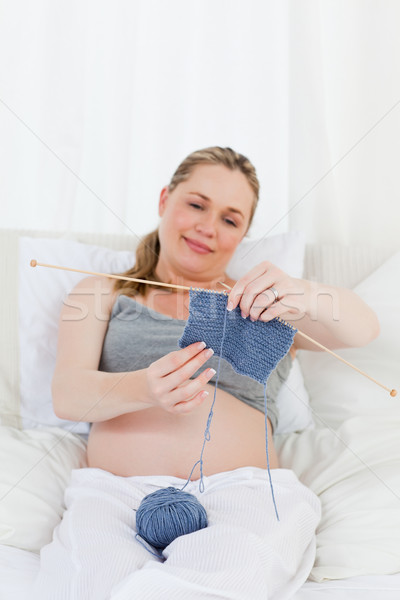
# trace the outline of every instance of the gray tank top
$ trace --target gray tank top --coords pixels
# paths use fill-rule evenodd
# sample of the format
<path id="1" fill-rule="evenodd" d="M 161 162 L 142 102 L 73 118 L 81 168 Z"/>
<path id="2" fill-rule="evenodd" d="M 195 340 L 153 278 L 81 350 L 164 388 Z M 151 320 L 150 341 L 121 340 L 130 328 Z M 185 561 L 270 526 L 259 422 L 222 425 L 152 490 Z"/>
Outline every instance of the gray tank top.
<path id="1" fill-rule="evenodd" d="M 178 341 L 182 334 L 186 324 L 185 320 L 176 319 L 158 312 L 138 302 L 134 298 L 121 294 L 114 303 L 103 345 L 99 366 L 99 371 L 114 372 L 127 372 L 146 368 L 152 363 L 172 351 L 179 350 Z M 218 386 L 255 409 L 264 412 L 264 389 L 263 385 L 249 377 L 236 373 L 228 361 L 222 358 Z M 292 364 L 292 358 L 288 353 L 271 373 L 267 383 L 267 413 L 274 431 L 279 415 L 276 399 L 281 385 L 288 377 Z M 219 356 L 212 356 L 191 378 L 197 377 L 205 368 L 210 367 L 217 371 Z M 208 382 L 215 385 L 216 375 Z"/>

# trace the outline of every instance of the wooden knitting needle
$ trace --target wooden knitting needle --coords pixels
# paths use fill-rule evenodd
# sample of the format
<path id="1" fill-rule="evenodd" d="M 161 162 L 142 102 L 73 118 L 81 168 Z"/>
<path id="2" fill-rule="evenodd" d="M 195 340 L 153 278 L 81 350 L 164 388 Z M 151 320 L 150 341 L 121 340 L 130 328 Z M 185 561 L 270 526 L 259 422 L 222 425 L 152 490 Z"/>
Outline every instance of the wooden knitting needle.
<path id="1" fill-rule="evenodd" d="M 189 290 L 193 289 L 189 286 L 184 286 L 180 285 L 163 283 L 117 275 L 71 268 L 51 264 L 41 263 L 34 259 L 30 260 L 30 266 L 33 267 L 39 266 L 52 268 L 87 274 L 107 277 L 117 279 L 131 281 L 148 284 L 179 289 Z M 299 330 L 296 332 L 303 337 L 327 352 L 342 362 L 346 364 L 378 385 L 389 392 L 392 397 L 397 396 L 397 390 L 389 388 L 338 355 L 312 338 L 305 334 Z M 218 282 L 230 291 L 232 288 L 222 282 Z M 226 294 L 226 292 L 217 292 Z"/>
<path id="2" fill-rule="evenodd" d="M 87 274 L 92 275 L 103 276 L 116 279 L 148 284 L 179 289 L 189 290 L 192 289 L 191 287 L 154 281 L 135 278 L 106 273 L 89 271 L 85 270 L 72 268 L 49 264 L 37 262 L 34 258 L 30 262 L 30 266 L 33 267 L 39 266 L 52 268 Z M 226 293 L 225 291 L 220 293 Z"/>
<path id="3" fill-rule="evenodd" d="M 397 395 L 397 390 L 389 388 L 372 377 L 366 373 L 331 350 L 318 342 L 309 336 L 297 329 L 297 333 L 302 337 L 306 339 L 330 354 L 339 360 L 355 370 L 369 379 L 390 393 L 393 398 Z M 218 282 L 222 285 L 227 289 L 231 290 L 232 288 L 222 282 Z"/>

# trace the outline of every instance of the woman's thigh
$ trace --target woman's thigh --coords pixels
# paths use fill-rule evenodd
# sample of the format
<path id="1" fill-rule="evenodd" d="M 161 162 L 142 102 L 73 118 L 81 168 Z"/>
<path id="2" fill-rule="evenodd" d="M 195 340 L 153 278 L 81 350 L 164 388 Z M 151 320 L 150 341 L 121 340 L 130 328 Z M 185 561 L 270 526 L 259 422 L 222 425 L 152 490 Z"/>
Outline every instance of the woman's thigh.
<path id="1" fill-rule="evenodd" d="M 306 578 L 312 566 L 315 552 L 314 534 L 319 518 L 319 502 L 313 493 L 302 485 L 291 471 L 280 469 L 271 470 L 280 521 L 276 518 L 267 472 L 259 468 L 246 467 L 204 478 L 205 492 L 200 494 L 198 481 L 190 482 L 186 490 L 196 495 L 207 511 L 209 524 L 206 529 L 177 538 L 163 551 L 164 562 L 154 557 L 136 540 L 135 512 L 144 496 L 169 484 L 180 489 L 185 482 L 175 477 L 118 477 L 99 469 L 74 470 L 71 484 L 66 492 L 66 512 L 54 535 L 53 542 L 41 551 L 41 568 L 35 587 L 34 600 L 105 600 L 111 598 L 122 600 L 134 597 L 153 600 L 211 598 L 229 593 L 231 598 L 264 598 L 266 591 L 297 589 Z"/>
<path id="2" fill-rule="evenodd" d="M 41 600 L 51 599 L 64 600 L 108 599 L 113 586 L 127 575 L 143 567 L 146 562 L 155 560 L 135 538 L 135 510 L 146 493 L 140 486 L 129 484 L 129 479 L 118 477 L 99 469 L 81 469 L 73 472 L 71 483 L 65 494 L 66 511 L 61 522 L 55 530 L 52 542 L 41 550 L 40 572 L 35 585 L 36 597 Z"/>
<path id="3" fill-rule="evenodd" d="M 289 598 L 305 581 L 313 565 L 315 554 L 315 532 L 320 516 L 320 506 L 318 498 L 300 482 L 292 471 L 281 469 L 271 471 L 280 521 L 276 516 L 267 474 L 264 470 L 250 467 L 204 478 L 205 490 L 201 495 L 196 482 L 191 482 L 186 490 L 197 496 L 206 509 L 209 523 L 207 528 L 175 539 L 164 551 L 165 562 L 151 562 L 116 586 L 112 595 L 112 600 L 128 600 L 135 590 L 141 600 L 173 600 L 224 598 L 238 599 L 249 598 L 253 600 L 271 598 L 278 593 L 280 598 Z"/>

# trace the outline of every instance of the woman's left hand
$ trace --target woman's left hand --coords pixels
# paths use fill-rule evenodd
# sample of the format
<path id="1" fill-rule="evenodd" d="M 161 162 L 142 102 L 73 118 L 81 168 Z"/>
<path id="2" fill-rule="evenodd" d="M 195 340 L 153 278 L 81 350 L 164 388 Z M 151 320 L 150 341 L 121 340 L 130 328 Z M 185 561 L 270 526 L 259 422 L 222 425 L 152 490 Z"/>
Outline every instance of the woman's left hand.
<path id="1" fill-rule="evenodd" d="M 256 266 L 236 282 L 228 296 L 228 310 L 234 310 L 238 305 L 244 318 L 249 316 L 252 321 L 268 321 L 278 316 L 286 320 L 293 320 L 294 315 L 298 315 L 297 319 L 306 313 L 309 305 L 309 293 L 307 281 L 293 278 L 268 261 L 264 261 Z"/>

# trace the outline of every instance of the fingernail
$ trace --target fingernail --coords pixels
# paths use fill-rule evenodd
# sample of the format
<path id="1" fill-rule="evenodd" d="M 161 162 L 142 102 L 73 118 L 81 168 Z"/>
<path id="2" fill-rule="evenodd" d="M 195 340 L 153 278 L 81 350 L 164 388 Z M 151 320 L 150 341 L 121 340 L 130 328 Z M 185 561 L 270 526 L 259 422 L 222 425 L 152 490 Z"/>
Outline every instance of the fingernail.
<path id="1" fill-rule="evenodd" d="M 198 348 L 201 350 L 205 348 L 206 347 L 206 343 L 203 341 L 198 343 Z"/>
<path id="2" fill-rule="evenodd" d="M 241 313 L 242 318 L 246 319 L 246 316 L 242 310 Z"/>
<path id="3" fill-rule="evenodd" d="M 216 374 L 216 370 L 211 368 L 208 371 L 208 372 L 211 377 L 215 375 Z"/>
<path id="4" fill-rule="evenodd" d="M 233 309 L 233 304 L 230 300 L 227 305 L 227 309 L 228 311 L 232 311 Z"/>
<path id="5" fill-rule="evenodd" d="M 207 391 L 203 391 L 200 393 L 200 397 L 203 399 L 206 398 L 209 394 L 209 392 Z"/>
<path id="6" fill-rule="evenodd" d="M 214 350 L 212 348 L 208 348 L 205 352 L 206 359 L 207 358 L 209 358 L 214 354 Z"/>

